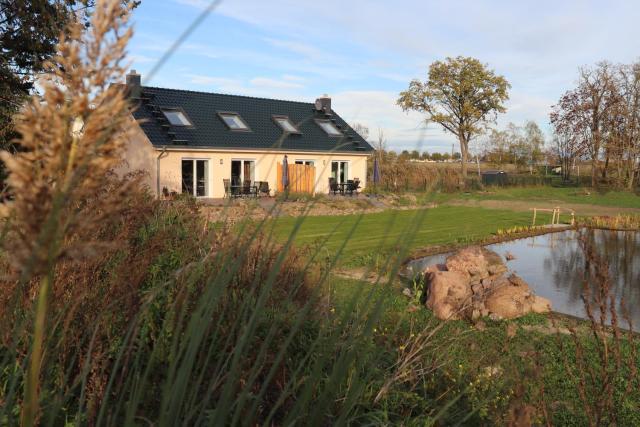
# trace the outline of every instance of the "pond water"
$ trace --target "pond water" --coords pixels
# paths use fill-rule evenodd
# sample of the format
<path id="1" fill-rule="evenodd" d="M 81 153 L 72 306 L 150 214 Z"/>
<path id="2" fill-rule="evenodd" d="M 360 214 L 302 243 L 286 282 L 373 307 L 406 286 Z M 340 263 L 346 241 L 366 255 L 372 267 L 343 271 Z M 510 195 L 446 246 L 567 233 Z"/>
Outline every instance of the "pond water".
<path id="1" fill-rule="evenodd" d="M 509 269 L 523 278 L 536 294 L 551 299 L 553 311 L 584 318 L 586 314 L 582 298 L 586 265 L 585 256 L 578 239 L 579 233 L 584 233 L 585 237 L 594 244 L 594 248 L 609 263 L 611 290 L 619 304 L 623 298 L 635 331 L 640 324 L 640 232 L 599 230 L 569 230 L 565 231 L 489 245 L 486 247 L 504 256 L 507 251 L 515 256 L 514 260 L 507 262 Z M 429 265 L 443 262 L 449 254 L 442 254 L 410 261 L 407 265 L 409 272 L 417 272 Z"/>

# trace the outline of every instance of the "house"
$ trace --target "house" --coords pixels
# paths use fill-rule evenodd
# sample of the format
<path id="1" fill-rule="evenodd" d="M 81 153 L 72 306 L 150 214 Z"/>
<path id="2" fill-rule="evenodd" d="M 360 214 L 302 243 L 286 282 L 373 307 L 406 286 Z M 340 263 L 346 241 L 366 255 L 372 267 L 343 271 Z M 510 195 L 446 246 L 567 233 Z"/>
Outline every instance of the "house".
<path id="1" fill-rule="evenodd" d="M 133 70 L 126 78 L 128 94 L 134 104 L 133 116 L 136 121 L 125 155 L 125 170 L 142 170 L 147 172 L 148 187 L 157 195 L 168 192 L 189 193 L 196 197 L 219 198 L 225 196 L 225 184 L 267 181 L 272 192 L 283 188 L 282 178 L 278 179 L 286 155 L 288 165 L 305 164 L 313 172 L 310 193 L 328 193 L 330 176 L 340 183 L 359 178 L 362 189 L 366 186 L 367 160 L 374 149 L 333 110 L 329 96 L 319 97 L 315 103 L 290 101 L 141 86 L 141 76 Z"/>

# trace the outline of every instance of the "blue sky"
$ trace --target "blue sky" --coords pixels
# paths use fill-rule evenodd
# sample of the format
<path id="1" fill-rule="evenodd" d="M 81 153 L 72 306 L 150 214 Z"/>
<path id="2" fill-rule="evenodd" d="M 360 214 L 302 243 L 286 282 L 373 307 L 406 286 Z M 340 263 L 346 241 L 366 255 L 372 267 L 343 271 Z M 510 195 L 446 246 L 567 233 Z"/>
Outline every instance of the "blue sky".
<path id="1" fill-rule="evenodd" d="M 447 56 L 474 56 L 508 79 L 512 86 L 507 113 L 499 117 L 499 126 L 511 121 L 518 124 L 530 119 L 547 129 L 549 107 L 575 82 L 579 67 L 605 59 L 615 63 L 637 61 L 640 51 L 640 3 L 634 0 L 622 1 L 556 0 L 552 1 L 452 0 L 448 1 L 314 0 L 223 0 L 174 55 L 146 85 L 307 101 L 325 93 L 331 95 L 334 109 L 348 121 L 363 123 L 371 129 L 371 138 L 377 138 L 378 129 L 383 129 L 389 148 L 449 151 L 455 140 L 434 124 L 425 125 L 420 114 L 403 112 L 394 104 L 397 96 L 413 78 L 425 79 L 429 63 Z M 208 0 L 144 0 L 134 13 L 135 35 L 130 48 L 130 59 L 143 78 L 172 43 L 208 4 Z"/>

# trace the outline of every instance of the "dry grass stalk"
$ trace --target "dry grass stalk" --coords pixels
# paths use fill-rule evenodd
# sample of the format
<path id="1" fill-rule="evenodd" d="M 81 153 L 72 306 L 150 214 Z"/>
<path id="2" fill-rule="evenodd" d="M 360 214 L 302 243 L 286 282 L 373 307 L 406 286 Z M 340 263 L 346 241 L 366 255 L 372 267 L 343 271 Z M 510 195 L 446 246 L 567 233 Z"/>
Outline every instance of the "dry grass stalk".
<path id="1" fill-rule="evenodd" d="M 42 97 L 33 97 L 16 119 L 16 129 L 21 136 L 18 142 L 23 150 L 14 154 L 2 152 L 0 156 L 7 166 L 13 201 L 5 207 L 5 213 L 10 215 L 13 233 L 10 239 L 13 265 L 21 274 L 23 280 L 50 271 L 55 262 L 62 258 L 85 255 L 96 247 L 96 242 L 75 241 L 69 237 L 74 233 L 92 228 L 104 218 L 112 214 L 118 200 L 128 190 L 124 188 L 107 195 L 101 195 L 103 202 L 97 209 L 85 210 L 86 200 L 97 195 L 103 186 L 103 177 L 120 163 L 126 134 L 129 106 L 121 86 L 111 84 L 121 80 L 125 70 L 122 64 L 127 43 L 131 36 L 131 29 L 124 29 L 128 18 L 128 10 L 117 1 L 100 0 L 96 5 L 89 28 L 85 31 L 80 22 L 73 23 L 67 35 L 62 35 L 58 48 L 58 53 L 47 66 L 49 73 L 39 82 L 43 89 Z"/>
<path id="2" fill-rule="evenodd" d="M 570 360 L 561 336 L 559 340 L 563 356 L 563 362 L 567 372 L 577 386 L 577 392 L 589 425 L 616 425 L 619 406 L 616 395 L 616 383 L 625 380 L 625 396 L 630 393 L 634 383 L 638 381 L 636 341 L 631 320 L 622 300 L 622 317 L 628 327 L 626 334 L 620 324 L 615 295 L 612 290 L 608 264 L 597 252 L 593 243 L 583 234 L 580 238 L 580 244 L 585 255 L 586 265 L 582 296 L 587 317 L 588 334 L 581 333 L 575 326 L 569 328 L 575 348 L 575 361 Z M 592 340 L 594 349 L 585 345 L 584 339 Z M 623 352 L 622 346 L 626 344 L 629 348 L 628 353 Z"/>
<path id="3" fill-rule="evenodd" d="M 21 136 L 18 141 L 22 150 L 14 155 L 4 151 L 0 154 L 9 172 L 8 181 L 14 200 L 4 207 L 11 220 L 11 233 L 5 241 L 5 248 L 10 250 L 13 266 L 19 274 L 21 284 L 36 276 L 42 277 L 37 298 L 32 349 L 25 387 L 22 425 L 33 425 L 38 417 L 39 383 L 48 300 L 55 266 L 59 260 L 94 254 L 103 242 L 86 242 L 72 237 L 94 227 L 119 208 L 118 200 L 127 190 L 126 185 L 110 194 L 101 195 L 101 203 L 86 210 L 87 200 L 97 197 L 103 185 L 103 177 L 120 163 L 126 134 L 129 106 L 121 87 L 112 83 L 121 80 L 125 70 L 122 63 L 132 31 L 125 28 L 130 11 L 117 0 L 98 0 L 89 26 L 86 30 L 80 22 L 72 22 L 66 35 L 61 35 L 57 54 L 46 66 L 48 72 L 40 83 L 43 90 L 43 97 L 33 97 L 16 119 L 16 129 Z"/>

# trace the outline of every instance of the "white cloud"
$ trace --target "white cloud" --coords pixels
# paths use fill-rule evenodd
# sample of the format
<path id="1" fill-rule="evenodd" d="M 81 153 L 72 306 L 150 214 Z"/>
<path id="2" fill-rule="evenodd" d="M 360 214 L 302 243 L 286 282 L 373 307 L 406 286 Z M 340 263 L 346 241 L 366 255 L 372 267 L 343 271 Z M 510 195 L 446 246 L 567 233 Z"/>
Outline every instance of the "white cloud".
<path id="1" fill-rule="evenodd" d="M 344 91 L 332 94 L 332 107 L 346 120 L 350 123 L 360 123 L 370 128 L 370 139 L 377 139 L 378 129 L 383 129 L 389 147 L 397 150 L 406 149 L 415 149 L 432 151 L 445 149 L 449 151 L 451 144 L 457 141 L 450 135 L 443 132 L 437 125 L 431 124 L 425 127 L 424 116 L 416 112 L 403 112 L 401 108 L 396 105 L 397 93 L 386 91 Z"/>
<path id="2" fill-rule="evenodd" d="M 289 81 L 300 82 L 304 82 L 306 79 L 303 77 L 295 75 L 285 74 L 282 76 L 283 80 Z"/>
<path id="3" fill-rule="evenodd" d="M 307 43 L 291 40 L 285 40 L 269 38 L 265 38 L 265 41 L 271 45 L 278 48 L 283 49 L 301 56 L 310 59 L 316 59 L 325 56 L 323 52 L 317 48 Z"/>
<path id="4" fill-rule="evenodd" d="M 275 79 L 263 77 L 257 77 L 250 80 L 249 83 L 255 87 L 266 88 L 288 89 L 301 88 L 305 87 L 302 84 L 289 81 Z"/>
<path id="5" fill-rule="evenodd" d="M 419 138 L 420 115 L 402 113 L 395 105 L 396 93 L 405 88 L 411 78 L 424 78 L 430 63 L 446 56 L 467 55 L 476 57 L 507 78 L 513 86 L 507 114 L 499 116 L 499 125 L 512 121 L 519 124 L 528 119 L 536 120 L 543 128 L 547 124 L 550 107 L 575 81 L 578 67 L 606 59 L 617 63 L 637 60 L 640 29 L 636 22 L 640 9 L 640 3 L 632 1 L 603 2 L 596 0 L 545 0 L 523 2 L 502 0 L 461 0 L 448 2 L 431 0 L 401 1 L 394 4 L 367 0 L 324 0 L 320 2 L 302 2 L 298 0 L 234 0 L 222 2 L 214 13 L 254 26 L 256 40 L 269 43 L 271 49 L 264 53 L 254 46 L 226 49 L 203 46 L 191 50 L 202 57 L 257 66 L 254 75 L 282 75 L 278 78 L 263 77 L 221 85 L 227 88 L 296 99 L 309 94 L 335 90 L 334 99 L 337 111 L 367 124 L 373 130 L 379 126 L 385 128 L 390 139 L 411 148 Z M 438 130 L 437 125 L 431 125 L 424 139 L 426 144 L 444 146 L 454 139 Z M 204 8 L 211 3 L 207 0 L 173 0 L 183 5 Z M 304 80 L 291 79 L 289 75 L 301 76 Z"/>
<path id="6" fill-rule="evenodd" d="M 132 63 L 134 66 L 136 65 L 154 62 L 157 61 L 157 58 L 147 56 L 143 55 L 133 54 L 134 55 L 129 55 L 128 58 Z"/>

